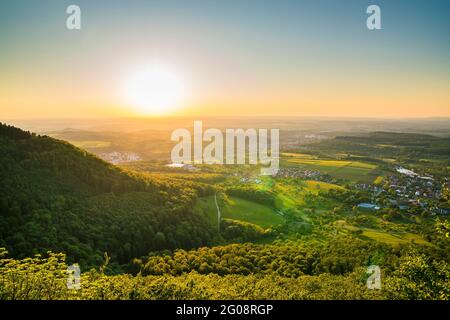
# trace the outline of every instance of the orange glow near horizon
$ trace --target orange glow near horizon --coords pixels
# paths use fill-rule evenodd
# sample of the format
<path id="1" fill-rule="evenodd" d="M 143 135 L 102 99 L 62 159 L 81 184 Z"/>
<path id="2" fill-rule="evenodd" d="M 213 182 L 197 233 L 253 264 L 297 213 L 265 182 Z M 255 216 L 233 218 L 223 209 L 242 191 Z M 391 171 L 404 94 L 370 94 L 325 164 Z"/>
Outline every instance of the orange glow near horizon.
<path id="1" fill-rule="evenodd" d="M 147 117 L 186 116 L 202 117 L 213 116 L 298 116 L 395 118 L 450 117 L 450 52 L 446 32 L 449 21 L 441 4 L 419 3 L 408 5 L 410 11 L 406 15 L 402 4 L 395 2 L 383 4 L 383 9 L 391 15 L 384 29 L 375 31 L 368 30 L 365 23 L 366 11 L 358 1 L 345 1 L 345 5 L 330 6 L 323 2 L 288 1 L 282 4 L 274 0 L 255 3 L 222 1 L 194 5 L 185 1 L 152 3 L 138 0 L 135 5 L 119 2 L 111 7 L 95 2 L 83 2 L 84 22 L 81 30 L 68 30 L 64 24 L 65 4 L 47 0 L 45 5 L 24 6 L 14 0 L 5 5 L 4 12 L 12 12 L 0 21 L 0 119 Z M 413 11 L 425 19 L 412 24 Z"/>
<path id="2" fill-rule="evenodd" d="M 4 99 L 7 103 L 0 103 L 0 119 L 65 118 L 100 118 L 123 117 L 146 117 L 187 116 L 197 117 L 220 116 L 273 116 L 330 117 L 395 118 L 450 117 L 449 106 L 447 101 L 438 97 L 431 98 L 418 95 L 419 96 L 406 99 L 399 97 L 392 97 L 388 99 L 371 99 L 367 97 L 355 97 L 347 99 L 343 97 L 323 97 L 319 98 L 307 97 L 297 99 L 270 97 L 262 100 L 249 98 L 236 101 L 230 98 L 216 101 L 205 101 L 194 104 L 188 104 L 176 110 L 138 110 L 135 105 L 115 103 L 114 101 L 104 102 L 96 100 L 87 101 L 75 98 L 71 102 L 68 96 L 60 100 L 53 98 L 46 100 L 39 97 L 28 100 L 21 97 L 17 98 L 13 97 Z"/>
<path id="3" fill-rule="evenodd" d="M 168 67 L 157 72 L 132 72 L 128 71 L 109 73 L 107 77 L 78 75 L 73 79 L 59 80 L 58 76 L 41 79 L 36 75 L 30 76 L 23 74 L 0 79 L 0 119 L 43 118 L 92 118 L 170 116 L 299 116 L 352 117 L 399 118 L 430 117 L 450 117 L 450 92 L 445 79 L 429 83 L 402 75 L 388 75 L 390 80 L 365 78 L 355 76 L 342 78 L 325 77 L 315 74 L 310 74 L 298 79 L 260 79 L 252 77 L 236 82 L 232 79 L 220 80 L 216 76 L 204 79 L 193 77 L 194 68 L 190 69 L 191 74 L 180 73 L 183 78 L 196 79 L 190 83 L 182 82 L 179 74 Z M 186 86 L 189 86 L 189 97 L 187 97 Z"/>

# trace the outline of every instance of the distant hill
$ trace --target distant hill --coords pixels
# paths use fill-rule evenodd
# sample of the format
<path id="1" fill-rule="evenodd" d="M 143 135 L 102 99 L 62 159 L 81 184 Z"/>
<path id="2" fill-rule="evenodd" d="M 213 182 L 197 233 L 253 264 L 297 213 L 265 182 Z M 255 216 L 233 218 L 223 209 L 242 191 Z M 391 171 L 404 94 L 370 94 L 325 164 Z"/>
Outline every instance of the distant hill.
<path id="1" fill-rule="evenodd" d="M 353 136 L 339 136 L 335 138 L 339 140 L 344 140 L 359 141 L 376 144 L 386 144 L 402 146 L 421 146 L 423 147 L 436 145 L 437 146 L 443 145 L 448 147 L 450 145 L 450 141 L 448 138 L 444 138 L 430 135 L 413 133 L 405 133 L 387 132 L 379 131 L 366 134 L 357 135 Z"/>
<path id="2" fill-rule="evenodd" d="M 338 154 L 342 155 L 344 153 L 361 156 L 376 158 L 387 158 L 392 157 L 398 159 L 403 159 L 409 161 L 417 161 L 423 159 L 438 159 L 448 163 L 450 160 L 450 138 L 440 137 L 430 135 L 411 133 L 377 132 L 342 136 L 338 136 L 333 139 L 324 140 L 316 144 L 306 147 L 311 151 L 321 155 L 334 157 Z"/>
<path id="3" fill-rule="evenodd" d="M 211 188 L 201 184 L 171 180 L 159 180 L 123 170 L 107 163 L 93 155 L 68 143 L 45 136 L 40 136 L 0 123 L 0 247 L 6 247 L 13 257 L 23 257 L 49 250 L 67 253 L 69 260 L 88 265 L 101 263 L 105 250 L 117 263 L 126 264 L 132 259 L 156 250 L 196 247 L 207 244 L 211 236 L 208 219 L 192 211 L 197 195 L 213 194 Z"/>

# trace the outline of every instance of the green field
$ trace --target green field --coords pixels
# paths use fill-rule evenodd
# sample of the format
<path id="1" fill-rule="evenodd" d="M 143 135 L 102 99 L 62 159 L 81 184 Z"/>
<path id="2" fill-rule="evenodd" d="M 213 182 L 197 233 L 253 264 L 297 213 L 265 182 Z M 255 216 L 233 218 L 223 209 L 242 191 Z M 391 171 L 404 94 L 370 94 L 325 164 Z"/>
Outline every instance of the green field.
<path id="1" fill-rule="evenodd" d="M 305 170 L 315 170 L 325 174 L 328 174 L 339 179 L 344 179 L 356 182 L 364 182 L 371 183 L 377 178 L 378 174 L 374 172 L 378 167 L 374 164 L 359 161 L 337 160 L 323 160 L 317 159 L 311 156 L 299 154 L 299 156 L 295 156 L 295 154 L 286 154 L 290 156 L 281 159 L 282 167 L 296 167 Z"/>
<path id="2" fill-rule="evenodd" d="M 373 183 L 377 185 L 381 185 L 383 183 L 384 179 L 384 177 L 382 176 L 378 176 Z"/>
<path id="3" fill-rule="evenodd" d="M 338 185 L 325 182 L 318 181 L 306 180 L 305 182 L 304 180 L 304 185 L 305 191 L 310 192 L 316 194 L 320 191 L 326 191 L 334 189 L 344 190 L 344 188 Z"/>
<path id="4" fill-rule="evenodd" d="M 314 156 L 313 155 L 297 153 L 290 153 L 284 152 L 286 153 L 281 153 L 281 156 L 284 157 L 297 158 L 310 159 L 314 159 L 318 158 Z"/>
<path id="5" fill-rule="evenodd" d="M 71 141 L 72 144 L 80 148 L 105 148 L 110 146 L 111 144 L 111 142 L 107 141 L 101 141 L 94 140 L 90 141 Z"/>
<path id="6" fill-rule="evenodd" d="M 250 187 L 274 194 L 275 201 L 274 208 L 278 214 L 282 216 L 289 211 L 289 213 L 301 218 L 305 221 L 310 221 L 308 206 L 304 197 L 311 194 L 316 195 L 321 191 L 327 191 L 333 189 L 339 189 L 343 190 L 344 188 L 338 185 L 320 181 L 306 180 L 292 180 L 288 178 L 279 179 L 275 179 L 271 177 L 261 177 L 259 183 L 251 183 Z M 328 201 L 323 201 L 316 209 L 320 211 L 330 209 L 330 205 Z"/>
<path id="7" fill-rule="evenodd" d="M 363 231 L 362 235 L 371 239 L 391 245 L 396 246 L 402 244 L 406 244 L 412 241 L 418 244 L 427 245 L 431 244 L 418 235 L 411 233 L 387 233 L 382 231 L 367 229 Z"/>
<path id="8" fill-rule="evenodd" d="M 249 222 L 264 228 L 281 224 L 284 222 L 284 218 L 274 209 L 267 206 L 256 203 L 257 202 L 250 201 L 236 197 L 228 196 L 227 200 L 219 200 L 219 205 L 223 219 L 225 218 Z M 217 212 L 214 200 L 214 196 L 209 196 L 198 200 L 196 206 L 196 210 L 201 210 L 206 213 L 213 223 L 217 225 Z"/>
<path id="9" fill-rule="evenodd" d="M 362 230 L 362 236 L 376 241 L 388 244 L 393 246 L 397 246 L 403 244 L 407 244 L 413 241 L 417 244 L 426 245 L 432 245 L 425 240 L 419 235 L 413 233 L 407 232 L 395 232 L 389 233 L 379 229 L 360 228 L 349 224 L 343 220 L 336 220 L 333 225 L 337 228 L 343 230 L 351 231 L 355 231 Z"/>
<path id="10" fill-rule="evenodd" d="M 333 184 L 319 181 L 305 180 L 298 185 L 294 185 L 286 183 L 277 183 L 274 190 L 277 194 L 276 208 L 281 209 L 289 209 L 296 206 L 300 206 L 304 205 L 304 196 L 309 193 L 316 194 L 320 191 L 325 191 L 333 189 L 344 189 L 343 187 Z"/>

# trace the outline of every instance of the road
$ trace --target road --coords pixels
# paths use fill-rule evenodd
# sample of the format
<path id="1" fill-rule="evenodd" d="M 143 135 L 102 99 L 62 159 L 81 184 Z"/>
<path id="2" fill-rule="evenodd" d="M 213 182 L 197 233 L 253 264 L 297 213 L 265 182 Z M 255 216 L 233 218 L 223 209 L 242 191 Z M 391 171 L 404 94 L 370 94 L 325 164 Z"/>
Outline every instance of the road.
<path id="1" fill-rule="evenodd" d="M 220 228 L 221 214 L 217 199 L 217 191 L 215 194 L 215 203 L 217 211 L 217 215 L 218 227 L 218 232 L 220 232 Z"/>

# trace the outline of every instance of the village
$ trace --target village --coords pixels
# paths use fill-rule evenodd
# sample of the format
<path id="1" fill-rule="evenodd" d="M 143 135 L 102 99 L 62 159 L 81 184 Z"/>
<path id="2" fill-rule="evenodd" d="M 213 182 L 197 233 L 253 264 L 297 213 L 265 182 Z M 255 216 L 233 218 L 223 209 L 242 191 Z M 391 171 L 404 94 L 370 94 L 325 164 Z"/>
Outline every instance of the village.
<path id="1" fill-rule="evenodd" d="M 138 161 L 142 160 L 140 156 L 136 153 L 132 152 L 122 152 L 114 151 L 112 152 L 104 153 L 100 153 L 99 156 L 102 159 L 113 164 L 118 165 L 116 164 L 131 162 Z"/>
<path id="2" fill-rule="evenodd" d="M 450 184 L 447 177 L 443 177 L 437 178 L 426 174 L 420 175 L 410 170 L 400 167 L 394 167 L 390 175 L 385 176 L 381 183 L 358 183 L 353 185 L 349 185 L 352 189 L 365 192 L 370 195 L 371 201 L 354 204 L 361 210 L 377 211 L 381 209 L 392 209 L 417 214 L 425 213 L 431 215 L 450 215 L 450 208 L 444 200 L 443 188 L 450 188 Z M 317 170 L 307 170 L 291 167 L 280 168 L 275 178 L 290 178 L 319 181 L 338 184 L 344 182 Z M 260 178 L 245 177 L 240 178 L 240 183 L 250 183 L 261 184 Z"/>
<path id="3" fill-rule="evenodd" d="M 355 185 L 355 189 L 367 191 L 372 195 L 372 199 L 371 203 L 362 203 L 358 204 L 358 208 L 362 209 L 377 210 L 384 208 L 397 208 L 402 211 L 408 211 L 412 213 L 426 212 L 431 215 L 450 215 L 450 209 L 448 205 L 444 200 L 443 189 L 449 186 L 448 178 L 446 177 L 440 179 L 427 175 L 420 175 L 410 170 L 400 167 L 396 167 L 394 172 L 385 178 L 382 185 L 366 184 L 359 184 Z"/>

